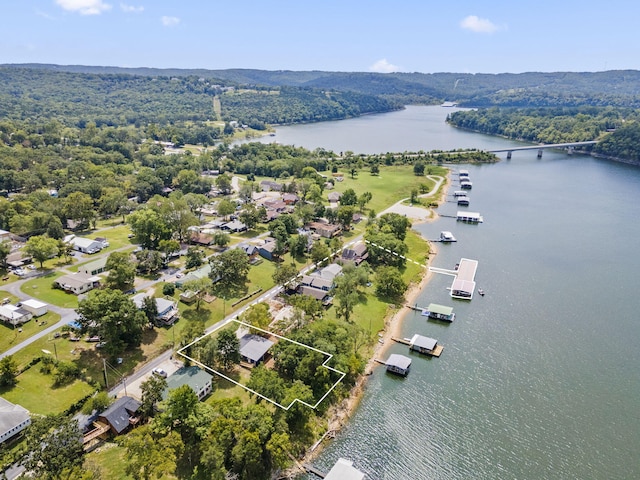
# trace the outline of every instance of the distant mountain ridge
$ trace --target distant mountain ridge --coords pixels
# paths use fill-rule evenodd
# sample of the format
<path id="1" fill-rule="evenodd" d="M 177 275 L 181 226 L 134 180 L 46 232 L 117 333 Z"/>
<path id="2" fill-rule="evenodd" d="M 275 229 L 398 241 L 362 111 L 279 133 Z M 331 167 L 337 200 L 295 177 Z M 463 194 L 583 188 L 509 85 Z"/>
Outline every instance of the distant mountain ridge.
<path id="1" fill-rule="evenodd" d="M 219 79 L 239 85 L 267 86 L 282 86 L 349 91 L 386 97 L 393 100 L 408 103 L 426 103 L 435 104 L 445 101 L 455 101 L 461 105 L 474 107 L 495 106 L 575 106 L 582 105 L 640 107 L 640 70 L 617 70 L 598 72 L 543 72 L 488 74 L 442 73 L 393 73 L 351 72 L 267 70 L 249 69 L 165 69 L 142 67 L 137 68 L 97 66 L 38 64 L 6 64 L 0 66 L 95 74 L 123 74 L 158 77 L 182 77 L 195 76 L 208 79 Z"/>

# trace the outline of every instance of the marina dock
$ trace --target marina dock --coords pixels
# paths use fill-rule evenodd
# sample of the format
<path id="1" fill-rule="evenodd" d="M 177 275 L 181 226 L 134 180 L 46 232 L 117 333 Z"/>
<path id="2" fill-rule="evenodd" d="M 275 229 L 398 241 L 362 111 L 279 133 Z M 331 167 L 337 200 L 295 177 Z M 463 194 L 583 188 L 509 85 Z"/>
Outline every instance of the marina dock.
<path id="1" fill-rule="evenodd" d="M 453 282 L 450 291 L 450 295 L 455 298 L 466 299 L 472 299 L 476 284 L 475 277 L 478 265 L 478 261 L 464 258 L 462 258 L 459 264 L 456 277 Z"/>

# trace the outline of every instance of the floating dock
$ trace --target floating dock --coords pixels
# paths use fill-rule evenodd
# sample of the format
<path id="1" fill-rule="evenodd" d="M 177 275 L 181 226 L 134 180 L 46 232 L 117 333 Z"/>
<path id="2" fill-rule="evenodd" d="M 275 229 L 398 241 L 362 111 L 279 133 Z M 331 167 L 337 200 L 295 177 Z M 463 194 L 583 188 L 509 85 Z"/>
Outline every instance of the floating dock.
<path id="1" fill-rule="evenodd" d="M 472 299 L 476 284 L 475 277 L 478 265 L 478 261 L 464 258 L 462 258 L 457 269 L 457 274 L 450 289 L 450 295 L 455 298 L 466 299 Z"/>
<path id="2" fill-rule="evenodd" d="M 458 211 L 456 216 L 457 220 L 470 223 L 483 223 L 483 217 L 478 212 L 474 212 Z"/>

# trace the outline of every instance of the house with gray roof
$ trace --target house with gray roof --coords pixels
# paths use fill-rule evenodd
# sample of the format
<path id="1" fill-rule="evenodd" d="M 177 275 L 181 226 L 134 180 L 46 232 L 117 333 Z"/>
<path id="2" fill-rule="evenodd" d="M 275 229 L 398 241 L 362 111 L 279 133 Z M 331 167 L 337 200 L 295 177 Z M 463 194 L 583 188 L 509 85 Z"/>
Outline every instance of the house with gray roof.
<path id="1" fill-rule="evenodd" d="M 10 402 L 0 396 L 0 444 L 1 444 L 17 435 L 31 424 L 31 421 L 29 411 L 19 405 Z"/>
<path id="2" fill-rule="evenodd" d="M 252 334 L 245 334 L 240 339 L 240 353 L 242 361 L 253 367 L 259 365 L 261 361 L 263 361 L 265 356 L 270 348 L 274 345 L 274 342 L 258 335 Z"/>
<path id="3" fill-rule="evenodd" d="M 163 298 L 154 298 L 157 310 L 156 321 L 161 324 L 170 325 L 176 321 L 178 316 L 177 302 Z M 142 309 L 145 295 L 144 291 L 132 297 L 132 300 L 138 309 Z"/>
<path id="4" fill-rule="evenodd" d="M 140 421 L 137 412 L 142 404 L 130 396 L 124 396 L 119 398 L 103 412 L 99 416 L 99 420 L 109 425 L 111 433 L 118 435 L 128 430 L 131 426 L 135 425 Z"/>
<path id="5" fill-rule="evenodd" d="M 409 373 L 410 367 L 412 362 L 410 358 L 403 355 L 395 354 L 391 354 L 385 363 L 387 368 L 387 371 L 393 373 L 405 376 Z"/>

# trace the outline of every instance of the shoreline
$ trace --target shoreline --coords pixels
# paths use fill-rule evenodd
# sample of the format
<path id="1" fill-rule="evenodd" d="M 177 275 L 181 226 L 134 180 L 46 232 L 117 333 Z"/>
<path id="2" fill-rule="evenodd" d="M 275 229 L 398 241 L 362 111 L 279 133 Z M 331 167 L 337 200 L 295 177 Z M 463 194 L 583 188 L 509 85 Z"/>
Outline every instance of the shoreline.
<path id="1" fill-rule="evenodd" d="M 371 355 L 364 369 L 364 373 L 359 376 L 351 390 L 349 395 L 338 404 L 329 409 L 328 428 L 326 433 L 304 454 L 303 458 L 296 462 L 299 467 L 312 461 L 322 452 L 326 444 L 325 440 L 329 432 L 337 433 L 345 427 L 361 401 L 369 377 L 376 367 L 380 365 L 375 359 L 384 354 L 393 343 L 392 337 L 399 337 L 406 318 L 412 310 L 408 305 L 414 304 L 419 296 L 429 283 L 433 275 L 428 269 L 432 259 L 438 252 L 434 243 L 424 239 L 430 244 L 430 252 L 425 266 L 425 270 L 419 282 L 412 282 L 405 293 L 403 304 L 391 314 L 387 314 L 385 320 L 381 338 L 383 343 L 376 342 Z M 430 223 L 436 221 L 439 217 L 433 208 L 429 208 L 430 215 L 424 218 L 412 219 L 412 225 L 423 223 Z M 444 200 L 450 187 L 450 170 L 446 177 L 447 182 L 437 199 L 438 205 Z M 431 196 L 427 194 L 423 196 Z"/>

